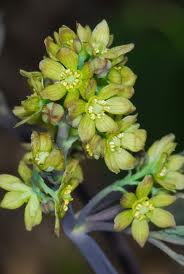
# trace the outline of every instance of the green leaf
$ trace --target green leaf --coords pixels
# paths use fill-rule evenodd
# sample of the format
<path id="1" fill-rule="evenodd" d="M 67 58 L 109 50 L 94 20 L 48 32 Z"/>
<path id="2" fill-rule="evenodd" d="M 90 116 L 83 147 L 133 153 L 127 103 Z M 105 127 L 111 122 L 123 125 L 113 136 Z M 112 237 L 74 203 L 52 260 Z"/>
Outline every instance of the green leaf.
<path id="1" fill-rule="evenodd" d="M 156 239 L 171 243 L 179 245 L 184 245 L 184 226 L 178 226 L 174 229 L 173 228 L 169 229 L 162 230 L 158 231 L 155 231 L 150 233 L 151 237 Z"/>
<path id="2" fill-rule="evenodd" d="M 160 241 L 155 239 L 149 238 L 149 242 L 156 246 L 157 247 L 164 252 L 170 257 L 178 263 L 183 266 L 184 266 L 184 256 L 181 254 L 179 254 L 174 251 L 167 246 L 167 245 Z"/>
<path id="3" fill-rule="evenodd" d="M 40 203 L 38 198 L 36 194 L 32 194 L 32 195 L 25 209 L 24 219 L 26 228 L 29 231 L 31 231 L 33 227 L 40 224 L 42 220 L 42 212 Z"/>
<path id="4" fill-rule="evenodd" d="M 14 176 L 6 174 L 2 174 L 1 176 L 0 174 L 0 187 L 4 189 L 5 190 L 10 191 L 27 192 L 31 190 L 31 188 L 23 183 L 22 182 L 20 179 Z"/>
<path id="5" fill-rule="evenodd" d="M 3 208 L 8 209 L 16 209 L 20 207 L 26 202 L 27 202 L 31 194 L 29 193 L 31 192 L 23 192 L 25 193 L 13 191 L 11 192 L 6 193 L 2 201 L 1 202 L 0 206 Z"/>

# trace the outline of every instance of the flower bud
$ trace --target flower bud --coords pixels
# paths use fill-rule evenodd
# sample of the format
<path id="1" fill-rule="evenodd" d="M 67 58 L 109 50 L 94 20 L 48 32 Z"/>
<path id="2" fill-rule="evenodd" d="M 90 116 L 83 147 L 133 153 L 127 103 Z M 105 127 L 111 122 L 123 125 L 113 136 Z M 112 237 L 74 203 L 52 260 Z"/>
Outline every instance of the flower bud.
<path id="1" fill-rule="evenodd" d="M 22 101 L 21 105 L 23 106 L 26 112 L 30 114 L 36 112 L 40 109 L 41 101 L 39 97 L 37 95 L 33 94 L 34 95 L 29 96 L 26 100 Z"/>
<path id="2" fill-rule="evenodd" d="M 50 58 L 55 59 L 53 60 L 57 60 L 56 56 L 58 51 L 59 51 L 60 47 L 60 46 L 55 43 L 54 42 L 52 38 L 51 37 L 47 37 L 44 42 L 46 47 L 47 52 Z"/>
<path id="3" fill-rule="evenodd" d="M 51 102 L 44 106 L 42 110 L 42 119 L 46 124 L 50 124 L 55 126 L 56 125 L 60 122 L 64 115 L 64 110 L 62 106 L 58 104 Z"/>
<path id="4" fill-rule="evenodd" d="M 40 169 L 45 171 L 50 172 L 54 170 L 62 170 L 64 166 L 64 157 L 62 152 L 58 148 L 54 147 L 51 137 L 49 133 L 43 132 L 39 133 L 34 131 L 32 134 L 31 138 L 31 142 L 32 152 L 33 161 Z"/>

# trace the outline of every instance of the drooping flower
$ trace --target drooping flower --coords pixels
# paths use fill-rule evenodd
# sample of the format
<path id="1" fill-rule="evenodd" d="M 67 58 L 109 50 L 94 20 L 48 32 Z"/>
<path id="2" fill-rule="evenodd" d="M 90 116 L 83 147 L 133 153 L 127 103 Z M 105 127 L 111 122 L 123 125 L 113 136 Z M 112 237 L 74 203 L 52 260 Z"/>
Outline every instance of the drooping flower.
<path id="1" fill-rule="evenodd" d="M 176 148 L 175 137 L 172 133 L 163 137 L 159 140 L 154 143 L 153 144 L 149 149 L 147 153 L 147 162 L 146 164 L 150 167 L 152 174 L 154 177 L 156 182 L 160 184 L 163 187 L 169 190 L 180 190 L 184 189 L 184 176 L 183 172 L 184 162 L 184 156 L 179 154 L 172 154 Z"/>
<path id="2" fill-rule="evenodd" d="M 78 123 L 78 131 L 81 141 L 85 143 L 91 140 L 94 136 L 96 132 L 105 133 L 112 133 L 118 131 L 118 126 L 112 115 L 126 115 L 134 111 L 136 109 L 127 97 L 131 96 L 131 90 L 124 89 L 121 85 L 108 85 L 101 89 L 99 93 L 95 97 L 95 90 L 92 90 L 89 97 L 83 97 L 87 99 L 85 101 L 81 99 L 73 102 L 69 108 L 69 115 L 73 123 L 74 127 L 76 120 Z"/>
<path id="3" fill-rule="evenodd" d="M 0 175 L 0 187 L 3 189 L 8 191 L 5 195 L 1 202 L 0 206 L 3 208 L 10 209 L 16 209 L 27 203 L 24 214 L 24 220 L 27 231 L 31 231 L 33 227 L 40 224 L 42 220 L 42 213 L 41 200 L 33 190 L 31 184 L 32 171 L 31 170 L 22 160 L 19 165 L 18 171 L 20 176 L 21 176 L 22 180 L 17 177 L 11 175 L 5 174 Z"/>
<path id="4" fill-rule="evenodd" d="M 27 72 L 23 70 L 20 71 L 20 72 L 22 76 L 26 77 L 27 79 L 28 84 L 32 93 L 31 95 L 27 97 L 27 99 L 22 101 L 20 106 L 16 106 L 13 110 L 13 112 L 16 116 L 22 120 L 22 121 L 17 124 L 17 126 L 21 125 L 25 123 L 34 124 L 40 120 L 41 113 L 44 102 L 40 96 L 40 93 L 44 86 L 43 81 L 43 77 L 41 73 L 36 71 L 34 72 Z"/>
<path id="5" fill-rule="evenodd" d="M 56 216 L 55 225 L 55 232 L 59 237 L 60 229 L 60 218 L 64 217 L 68 209 L 69 204 L 73 201 L 72 194 L 72 193 L 76 188 L 83 180 L 83 173 L 78 160 L 75 159 L 71 159 L 67 164 L 63 175 L 61 178 L 61 183 L 59 188 L 56 192 L 55 209 L 55 218 Z"/>
<path id="6" fill-rule="evenodd" d="M 138 184 L 135 195 L 133 192 L 125 193 L 121 200 L 121 205 L 125 210 L 118 214 L 115 218 L 114 223 L 114 227 L 116 231 L 120 231 L 126 229 L 131 223 L 131 231 L 133 237 L 142 248 L 147 240 L 149 236 L 149 228 L 148 224 L 150 220 L 151 222 L 158 227 L 162 228 L 175 227 L 175 221 L 173 215 L 169 212 L 161 208 L 171 205 L 176 199 L 176 197 L 163 192 L 159 193 L 155 196 L 149 198 L 153 183 L 151 176 L 146 176 L 142 182 Z"/>
<path id="7" fill-rule="evenodd" d="M 105 143 L 104 157 L 106 164 L 111 171 L 117 173 L 121 170 L 128 170 L 134 168 L 136 164 L 136 158 L 131 153 L 138 152 L 144 149 L 145 144 L 147 135 L 145 130 L 139 129 L 140 125 L 136 121 L 136 115 L 132 116 L 128 116 L 124 118 L 118 122 L 118 130 L 114 133 L 107 136 Z"/>

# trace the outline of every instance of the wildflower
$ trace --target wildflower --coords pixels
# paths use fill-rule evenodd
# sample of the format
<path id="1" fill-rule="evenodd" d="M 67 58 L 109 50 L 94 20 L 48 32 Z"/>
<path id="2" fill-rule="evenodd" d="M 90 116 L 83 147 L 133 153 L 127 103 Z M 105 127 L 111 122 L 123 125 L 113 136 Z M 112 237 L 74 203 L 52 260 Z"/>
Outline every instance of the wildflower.
<path id="1" fill-rule="evenodd" d="M 161 228 L 174 227 L 175 225 L 175 221 L 173 215 L 169 212 L 161 208 L 172 204 L 176 199 L 176 197 L 165 193 L 161 193 L 151 198 L 148 197 L 151 191 L 153 183 L 151 176 L 146 176 L 142 182 L 138 184 L 135 194 L 131 192 L 129 193 L 125 193 L 122 198 L 121 203 L 122 206 L 125 210 L 116 216 L 114 222 L 114 227 L 116 231 L 120 231 L 126 229 L 132 222 L 131 228 L 132 236 L 138 243 L 142 248 L 149 237 L 149 228 L 148 224 L 150 220 L 156 226 Z"/>
<path id="2" fill-rule="evenodd" d="M 11 175 L 5 174 L 0 175 L 0 187 L 8 191 L 5 195 L 1 202 L 0 206 L 3 208 L 8 209 L 16 209 L 27 203 L 26 208 L 25 206 L 24 218 L 26 229 L 29 231 L 31 231 L 33 227 L 40 224 L 42 220 L 42 214 L 41 203 L 39 198 L 36 193 L 33 192 L 31 185 L 31 180 L 32 172 L 28 166 L 23 162 L 21 161 L 19 165 L 18 171 L 23 180 L 22 180 L 17 177 Z"/>
<path id="3" fill-rule="evenodd" d="M 131 86 L 133 87 L 137 78 L 137 77 L 132 71 L 129 67 L 125 66 L 115 66 L 109 71 L 108 75 L 108 79 L 110 83 L 119 84 L 123 84 L 125 86 Z"/>
<path id="4" fill-rule="evenodd" d="M 132 116 L 128 116 L 124 118 L 118 122 L 118 130 L 114 133 L 107 136 L 105 143 L 104 157 L 106 164 L 111 171 L 117 173 L 121 170 L 128 170 L 134 168 L 136 164 L 136 158 L 130 152 L 138 152 L 144 149 L 145 144 L 147 135 L 145 130 L 139 129 L 140 125 L 136 123 L 136 115 Z"/>
<path id="5" fill-rule="evenodd" d="M 73 201 L 72 194 L 72 193 L 75 189 L 83 180 L 83 173 L 78 160 L 72 159 L 67 164 L 63 175 L 61 179 L 61 184 L 59 188 L 56 192 L 56 196 L 57 198 L 55 201 L 55 218 L 56 216 L 55 225 L 55 232 L 59 237 L 60 229 L 60 218 L 64 217 L 68 209 L 69 204 Z"/>
<path id="6" fill-rule="evenodd" d="M 102 156 L 104 155 L 104 139 L 98 135 L 94 135 L 94 136 L 88 143 L 84 145 L 84 148 L 88 156 L 97 160 Z"/>
<path id="7" fill-rule="evenodd" d="M 40 93 L 44 86 L 43 81 L 43 77 L 41 73 L 36 71 L 37 72 L 27 72 L 23 70 L 20 71 L 20 72 L 22 76 L 26 77 L 32 93 L 31 95 L 27 97 L 27 99 L 22 101 L 20 106 L 16 106 L 13 110 L 14 115 L 15 115 L 22 120 L 21 122 L 17 123 L 16 127 L 17 126 L 19 126 L 25 123 L 34 124 L 40 121 L 41 113 L 44 102 L 40 96 Z"/>
<path id="8" fill-rule="evenodd" d="M 107 23 L 106 20 L 102 20 L 94 29 L 92 32 L 88 25 L 84 27 L 79 24 L 77 24 L 77 33 L 80 40 L 83 46 L 89 55 L 91 55 L 99 57 L 99 56 L 111 60 L 119 57 L 127 53 L 133 49 L 134 45 L 130 44 L 114 47 L 110 49 L 109 48 L 111 45 L 113 41 L 113 35 L 110 34 L 110 31 Z"/>
<path id="9" fill-rule="evenodd" d="M 89 99 L 85 101 L 81 99 L 73 102 L 69 108 L 69 115 L 71 119 L 75 122 L 78 117 L 79 120 L 78 132 L 82 142 L 87 142 L 94 136 L 97 131 L 101 133 L 110 133 L 115 132 L 119 129 L 116 122 L 111 115 L 126 115 L 132 112 L 136 109 L 131 102 L 127 98 L 127 90 L 120 85 L 108 85 L 101 89 L 98 95 L 91 94 Z"/>
<path id="10" fill-rule="evenodd" d="M 45 171 L 50 172 L 54 170 L 63 170 L 64 166 L 64 157 L 62 151 L 53 144 L 50 134 L 46 132 L 41 132 L 39 133 L 35 131 L 32 134 L 31 138 L 32 158 L 33 163 L 41 170 Z"/>
<path id="11" fill-rule="evenodd" d="M 41 111 L 42 111 L 43 104 L 40 98 L 37 94 L 32 94 L 32 95 L 27 97 L 27 99 L 21 102 L 21 106 L 16 106 L 13 110 L 14 115 L 15 115 L 22 120 L 21 122 L 17 123 L 16 127 L 17 126 L 19 126 L 25 123 L 34 124 L 39 121 Z"/>
<path id="12" fill-rule="evenodd" d="M 154 143 L 149 149 L 147 153 L 147 165 L 150 166 L 151 171 L 153 176 L 154 176 L 156 182 L 160 184 L 163 187 L 169 190 L 180 190 L 184 189 L 184 176 L 183 172 L 184 160 L 184 156 L 179 154 L 172 154 L 175 149 L 176 145 L 174 141 L 175 137 L 172 133 L 168 135 L 163 137 L 159 140 Z"/>
<path id="13" fill-rule="evenodd" d="M 41 95 L 43 99 L 48 99 L 52 101 L 57 101 L 64 97 L 67 93 L 65 100 L 65 106 L 67 106 L 70 102 L 72 100 L 78 99 L 81 91 L 86 89 L 90 83 L 91 79 L 93 75 L 92 71 L 88 63 L 86 63 L 79 69 L 79 58 L 77 54 L 72 50 L 68 48 L 61 48 L 57 55 L 59 62 L 55 61 L 51 59 L 47 58 L 41 61 L 40 65 L 40 69 L 45 77 L 52 81 L 52 83 L 48 85 L 42 90 Z"/>

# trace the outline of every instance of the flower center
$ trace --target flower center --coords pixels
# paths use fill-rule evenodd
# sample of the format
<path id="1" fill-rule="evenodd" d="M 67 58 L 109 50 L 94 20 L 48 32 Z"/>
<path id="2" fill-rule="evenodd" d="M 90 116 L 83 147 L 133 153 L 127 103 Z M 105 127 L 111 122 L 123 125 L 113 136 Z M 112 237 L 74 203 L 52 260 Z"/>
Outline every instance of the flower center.
<path id="1" fill-rule="evenodd" d="M 104 100 L 98 100 L 97 98 L 93 98 L 92 101 L 91 99 L 87 106 L 87 112 L 89 116 L 92 120 L 95 120 L 97 118 L 101 118 L 104 114 L 105 111 L 108 111 L 109 107 L 107 106 L 107 102 Z"/>
<path id="2" fill-rule="evenodd" d="M 63 71 L 60 76 L 61 78 L 61 82 L 63 85 L 64 86 L 69 90 L 75 88 L 79 85 L 80 81 L 80 79 L 81 75 L 79 71 L 73 71 L 69 69 L 67 69 Z"/>
<path id="3" fill-rule="evenodd" d="M 115 136 L 108 142 L 110 150 L 113 152 L 116 151 L 120 151 L 121 149 L 121 140 L 124 135 L 124 133 L 121 133 Z"/>
<path id="4" fill-rule="evenodd" d="M 147 218 L 147 214 L 151 212 L 154 208 L 153 204 L 148 200 L 145 200 L 141 201 L 141 200 L 137 202 L 136 203 L 134 207 L 134 217 L 139 220 L 142 220 Z"/>

